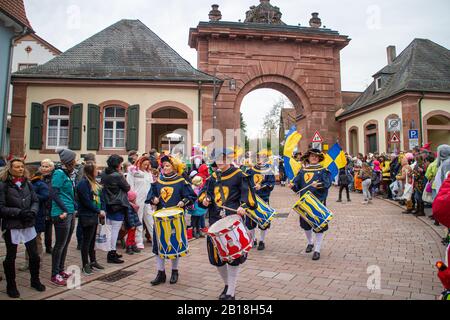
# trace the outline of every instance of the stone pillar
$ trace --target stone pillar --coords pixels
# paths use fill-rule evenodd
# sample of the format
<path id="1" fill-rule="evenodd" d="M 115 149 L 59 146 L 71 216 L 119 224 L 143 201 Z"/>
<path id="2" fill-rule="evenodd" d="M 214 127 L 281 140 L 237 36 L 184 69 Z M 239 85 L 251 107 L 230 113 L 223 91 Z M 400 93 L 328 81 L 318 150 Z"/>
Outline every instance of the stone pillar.
<path id="1" fill-rule="evenodd" d="M 419 112 L 418 103 L 419 97 L 406 97 L 402 102 L 402 123 L 403 137 L 403 141 L 401 141 L 404 151 L 409 150 L 409 130 L 412 129 L 420 129 L 420 124 Z M 412 121 L 414 121 L 414 127 L 412 128 Z M 420 130 L 419 131 L 419 142 L 420 140 Z"/>

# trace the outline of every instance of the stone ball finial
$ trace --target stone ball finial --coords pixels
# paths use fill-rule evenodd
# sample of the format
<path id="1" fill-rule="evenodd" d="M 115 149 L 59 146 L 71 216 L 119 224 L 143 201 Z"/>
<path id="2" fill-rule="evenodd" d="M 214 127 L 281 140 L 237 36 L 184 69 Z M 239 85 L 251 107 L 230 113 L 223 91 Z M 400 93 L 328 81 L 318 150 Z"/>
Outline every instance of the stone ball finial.
<path id="1" fill-rule="evenodd" d="M 212 5 L 212 9 L 209 13 L 209 17 L 210 21 L 220 21 L 222 19 L 222 15 L 220 10 L 218 10 L 219 6 L 218 4 L 214 4 Z"/>
<path id="2" fill-rule="evenodd" d="M 312 17 L 309 22 L 310 26 L 310 27 L 315 28 L 320 28 L 322 24 L 321 19 L 318 17 L 319 13 L 315 12 L 316 13 L 312 13 Z"/>

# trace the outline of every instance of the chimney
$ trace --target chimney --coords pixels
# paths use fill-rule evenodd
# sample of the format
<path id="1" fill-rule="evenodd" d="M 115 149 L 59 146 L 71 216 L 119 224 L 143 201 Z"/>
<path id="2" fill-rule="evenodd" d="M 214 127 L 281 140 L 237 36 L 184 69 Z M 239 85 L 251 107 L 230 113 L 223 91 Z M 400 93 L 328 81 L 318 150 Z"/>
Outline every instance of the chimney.
<path id="1" fill-rule="evenodd" d="M 391 65 L 394 60 L 396 57 L 396 47 L 392 45 L 387 47 L 387 55 L 388 65 Z"/>

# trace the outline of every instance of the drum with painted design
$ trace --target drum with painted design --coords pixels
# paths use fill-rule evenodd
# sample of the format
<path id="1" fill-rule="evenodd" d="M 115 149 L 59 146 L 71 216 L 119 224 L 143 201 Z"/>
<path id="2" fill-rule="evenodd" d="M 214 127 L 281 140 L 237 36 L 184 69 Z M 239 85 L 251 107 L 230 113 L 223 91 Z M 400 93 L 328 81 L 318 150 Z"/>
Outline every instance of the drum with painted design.
<path id="1" fill-rule="evenodd" d="M 154 212 L 153 216 L 154 220 L 154 224 L 158 245 L 158 251 L 161 258 L 173 259 L 185 256 L 189 251 L 187 232 L 186 223 L 183 209 L 176 207 L 158 210 Z"/>
<path id="2" fill-rule="evenodd" d="M 333 213 L 319 201 L 315 195 L 311 192 L 307 191 L 295 204 L 293 207 L 294 211 L 298 213 L 313 229 L 315 232 L 319 232 L 328 225 L 328 224 L 333 218 Z"/>
<path id="3" fill-rule="evenodd" d="M 263 230 L 265 230 L 270 224 L 277 212 L 272 208 L 263 200 L 258 196 L 256 196 L 257 206 L 258 207 L 254 210 L 250 209 L 244 204 L 242 207 L 247 211 L 248 215 L 248 217 L 258 224 L 259 227 Z"/>
<path id="4" fill-rule="evenodd" d="M 239 258 L 250 251 L 252 247 L 252 242 L 250 237 L 240 216 L 238 215 L 230 215 L 218 221 L 211 226 L 208 231 L 208 235 L 212 238 L 221 260 L 225 262 L 234 260 Z"/>

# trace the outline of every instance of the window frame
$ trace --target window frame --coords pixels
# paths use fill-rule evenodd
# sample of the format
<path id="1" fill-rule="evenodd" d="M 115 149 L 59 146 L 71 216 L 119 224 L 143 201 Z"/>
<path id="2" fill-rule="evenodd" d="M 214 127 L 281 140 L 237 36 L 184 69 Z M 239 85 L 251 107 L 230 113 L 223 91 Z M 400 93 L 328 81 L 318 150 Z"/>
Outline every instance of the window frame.
<path id="1" fill-rule="evenodd" d="M 98 105 L 100 110 L 99 145 L 99 150 L 97 151 L 97 155 L 111 155 L 111 152 L 123 156 L 128 154 L 126 149 L 127 135 L 128 109 L 131 106 L 128 103 L 120 100 L 109 100 L 103 102 Z M 120 107 L 125 109 L 125 133 L 124 137 L 125 141 L 125 145 L 123 148 L 113 149 L 108 147 L 108 148 L 104 146 L 104 128 L 105 110 L 109 107 Z"/>
<path id="2" fill-rule="evenodd" d="M 126 147 L 126 143 L 127 115 L 126 108 L 118 105 L 111 105 L 105 107 L 102 112 L 103 113 L 102 134 L 102 144 L 104 149 L 111 150 L 122 150 Z M 117 125 L 119 122 L 123 122 L 123 146 L 117 146 L 117 131 L 122 129 L 117 129 Z M 107 117 L 106 114 L 107 110 L 113 108 L 114 108 L 114 117 Z M 113 134 L 113 138 L 106 138 L 105 130 L 112 130 Z M 117 117 L 117 110 L 124 110 L 124 117 Z M 113 122 L 113 129 L 106 129 L 106 122 Z M 112 146 L 106 147 L 105 139 L 112 140 Z"/>
<path id="3" fill-rule="evenodd" d="M 60 104 L 56 104 L 52 105 L 49 105 L 46 111 L 46 131 L 45 142 L 46 150 L 55 150 L 59 148 L 68 148 L 70 136 L 70 107 Z M 50 122 L 52 120 L 57 120 L 57 137 L 56 135 L 57 142 L 57 146 L 49 145 L 50 135 L 49 137 Z M 61 121 L 65 121 L 63 120 L 68 120 L 67 131 L 68 131 L 67 138 L 67 145 L 60 145 L 61 133 Z M 50 115 L 50 111 L 55 108 L 60 108 L 58 115 Z M 68 110 L 68 115 L 61 115 L 61 108 L 64 108 Z"/>
<path id="4" fill-rule="evenodd" d="M 375 88 L 376 92 L 380 91 L 382 88 L 382 78 L 383 77 L 379 76 L 375 78 Z"/>

